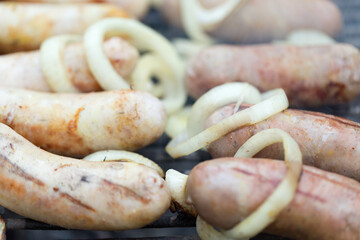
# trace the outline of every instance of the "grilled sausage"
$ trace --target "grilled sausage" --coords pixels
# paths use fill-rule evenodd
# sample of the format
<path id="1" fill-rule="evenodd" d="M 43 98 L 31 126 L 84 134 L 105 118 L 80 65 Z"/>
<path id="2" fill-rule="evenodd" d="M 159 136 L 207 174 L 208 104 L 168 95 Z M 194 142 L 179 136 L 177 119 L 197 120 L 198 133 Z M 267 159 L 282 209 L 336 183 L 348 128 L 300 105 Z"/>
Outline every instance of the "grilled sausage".
<path id="1" fill-rule="evenodd" d="M 342 29 L 342 18 L 340 10 L 331 1 L 325 0 L 294 0 L 290 1 L 284 0 L 249 0 L 245 5 L 226 21 L 221 24 L 213 31 L 209 34 L 215 37 L 226 41 L 241 42 L 264 42 L 276 39 L 282 39 L 287 36 L 290 32 L 299 29 L 310 29 L 319 30 L 326 33 L 331 36 L 335 35 Z M 181 0 L 165 0 L 162 6 L 161 10 L 166 19 L 172 24 L 181 28 L 181 17 L 180 4 Z M 219 5 L 227 0 L 199 0 L 204 6 L 210 8 Z"/>
<path id="2" fill-rule="evenodd" d="M 273 116 L 266 120 L 254 125 L 243 127 L 227 135 L 212 143 L 208 146 L 208 150 L 214 158 L 234 156 L 239 147 L 248 139 L 255 134 L 263 130 L 271 128 L 279 128 L 290 134 L 298 144 L 303 155 L 303 160 L 305 164 L 314 166 L 329 171 L 360 180 L 360 144 L 360 124 L 349 120 L 334 116 L 315 112 L 296 110 L 286 110 Z M 262 151 L 256 156 L 277 159 L 283 159 L 283 150 L 281 144 L 275 144 Z M 234 105 L 223 108 L 215 112 L 208 120 L 208 125 L 211 125 L 233 114 Z"/>
<path id="3" fill-rule="evenodd" d="M 21 88 L 38 91 L 48 92 L 52 91 L 43 74 L 41 69 L 40 54 L 37 50 L 32 52 L 24 52 L 5 55 L 0 56 L 0 86 L 4 87 Z M 66 47 L 63 54 L 64 64 L 64 68 L 67 72 L 67 74 L 72 83 L 79 91 L 84 92 L 98 91 L 102 89 L 91 73 L 86 60 L 84 49 L 82 43 L 75 43 Z M 125 78 L 129 77 L 136 65 L 138 57 L 138 53 L 136 49 L 121 38 L 114 37 L 104 42 L 104 50 L 108 58 L 118 73 Z"/>
<path id="4" fill-rule="evenodd" d="M 5 123 L 34 144 L 48 151 L 62 155 L 68 156 L 81 157 L 99 150 L 113 149 L 136 150 L 153 142 L 161 136 L 165 128 L 166 120 L 166 115 L 163 105 L 158 99 L 147 93 L 138 91 L 126 90 L 81 94 L 66 94 L 42 93 L 16 89 L 0 89 L 0 122 Z"/>
<path id="5" fill-rule="evenodd" d="M 192 60 L 187 68 L 185 80 L 187 90 L 192 97 L 197 98 L 210 89 L 223 83 L 236 81 L 247 82 L 253 85 L 263 92 L 275 88 L 283 88 L 287 95 L 292 106 L 317 106 L 325 104 L 336 104 L 346 102 L 360 94 L 360 55 L 358 49 L 346 44 L 335 44 L 337 45 L 311 46 L 267 45 L 240 47 L 226 46 L 219 46 L 211 47 L 201 52 Z"/>
<path id="6" fill-rule="evenodd" d="M 164 181 L 155 170 L 139 164 L 124 162 L 91 162 L 58 156 L 44 151 L 36 147 L 4 124 L 0 124 L 0 205 L 26 217 L 67 228 L 78 229 L 117 230 L 129 229 L 141 227 L 152 222 L 162 215 L 169 207 L 171 198 Z"/>
<path id="7" fill-rule="evenodd" d="M 59 5 L 55 4 L 18 3 L 4 2 L 0 4 L 0 53 L 7 53 L 17 51 L 38 49 L 43 40 L 51 36 L 69 33 L 78 34 L 82 34 L 90 24 L 107 17 L 127 17 L 127 13 L 113 5 L 101 4 L 63 4 Z"/>
<path id="8" fill-rule="evenodd" d="M 116 5 L 123 9 L 128 13 L 132 15 L 137 18 L 143 18 L 144 16 L 147 12 L 149 8 L 149 1 L 147 0 L 12 0 L 10 1 L 22 2 L 53 3 L 104 3 L 108 3 Z"/>
<path id="9" fill-rule="evenodd" d="M 198 165 L 190 173 L 187 184 L 187 194 L 200 216 L 211 225 L 224 229 L 230 229 L 255 210 L 275 189 L 286 174 L 286 165 L 280 161 L 264 159 L 223 158 L 205 162 Z M 333 173 L 329 173 L 309 166 L 304 166 L 300 181 L 294 199 L 280 214 L 275 221 L 264 231 L 273 234 L 280 235 L 294 239 L 342 239 L 347 240 L 360 238 L 360 204 L 358 200 L 360 195 L 360 184 L 356 181 Z"/>

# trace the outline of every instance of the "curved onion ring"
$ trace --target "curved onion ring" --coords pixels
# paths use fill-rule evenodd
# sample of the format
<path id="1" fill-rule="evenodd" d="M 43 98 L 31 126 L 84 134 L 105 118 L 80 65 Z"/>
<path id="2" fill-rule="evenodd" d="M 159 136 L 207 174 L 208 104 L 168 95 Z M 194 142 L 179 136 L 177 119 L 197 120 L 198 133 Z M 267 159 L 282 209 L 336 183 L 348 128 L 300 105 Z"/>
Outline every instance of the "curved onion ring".
<path id="1" fill-rule="evenodd" d="M 81 35 L 58 35 L 50 38 L 43 42 L 40 49 L 41 67 L 43 73 L 49 85 L 54 92 L 65 92 L 76 93 L 80 92 L 72 83 L 68 76 L 62 59 L 64 50 L 67 45 L 74 42 L 78 42 L 82 40 Z"/>
<path id="2" fill-rule="evenodd" d="M 168 117 L 168 119 L 166 125 L 165 133 L 170 137 L 173 138 L 182 132 L 184 132 L 185 131 L 187 127 L 188 121 L 191 111 L 191 107 L 189 105 L 181 110 L 175 113 Z"/>
<path id="3" fill-rule="evenodd" d="M 144 165 L 153 169 L 162 177 L 164 177 L 164 173 L 162 169 L 154 162 L 150 159 L 146 158 L 139 154 L 131 152 L 118 150 L 107 150 L 103 151 L 99 151 L 91 154 L 82 159 L 88 161 L 95 161 L 99 162 L 108 161 L 132 162 Z"/>
<path id="4" fill-rule="evenodd" d="M 1 217 L 0 215 L 0 240 L 4 240 L 6 239 L 5 234 L 6 231 L 5 226 L 5 222 Z"/>
<path id="5" fill-rule="evenodd" d="M 254 104 L 260 102 L 262 98 L 261 94 L 258 89 L 251 85 L 247 83 L 234 82 L 232 83 L 227 83 L 211 89 L 205 94 L 200 97 L 195 103 L 192 108 L 188 122 L 187 132 L 189 136 L 193 136 L 203 131 L 207 118 L 215 111 L 219 108 L 234 102 L 240 98 L 243 103 Z"/>
<path id="6" fill-rule="evenodd" d="M 198 0 L 181 0 L 181 6 L 182 22 L 186 32 L 190 37 L 196 41 L 207 43 L 213 43 L 213 39 L 206 34 L 203 30 L 211 30 L 217 27 L 217 25 L 226 20 L 233 13 L 240 8 L 246 4 L 247 0 L 228 0 L 224 3 L 212 9 L 206 9 L 202 7 Z"/>
<path id="7" fill-rule="evenodd" d="M 193 205 L 189 204 L 186 203 L 186 193 L 185 195 L 186 188 L 186 184 L 188 177 L 186 174 L 183 174 L 173 169 L 169 169 L 166 173 L 166 177 L 165 180 L 167 187 L 169 190 L 172 200 L 179 204 L 182 208 L 182 210 L 191 215 L 195 217 L 197 216 L 196 210 L 195 209 Z"/>
<path id="8" fill-rule="evenodd" d="M 276 89 L 267 92 L 262 95 L 262 101 L 229 117 L 224 119 L 194 136 L 190 136 L 186 133 L 180 134 L 173 139 L 166 147 L 166 151 L 174 158 L 176 158 L 187 155 L 198 150 L 228 133 L 233 131 L 241 126 L 254 124 L 263 120 L 287 108 L 289 104 L 285 92 L 281 89 Z M 214 99 L 209 102 L 227 95 L 227 92 L 221 91 L 218 97 L 214 95 Z M 191 121 L 197 122 L 198 120 L 194 119 Z"/>
<path id="9" fill-rule="evenodd" d="M 157 97 L 162 97 L 162 101 L 167 112 L 172 114 L 177 109 L 178 99 L 173 96 L 176 96 L 178 91 L 175 86 L 176 86 L 175 76 L 173 75 L 171 70 L 166 64 L 158 55 L 150 54 L 146 54 L 141 57 L 132 75 L 132 82 L 135 89 L 150 92 Z M 159 79 L 159 84 L 156 85 L 149 80 L 154 76 Z"/>
<path id="10" fill-rule="evenodd" d="M 186 98 L 186 94 L 182 79 L 183 73 L 183 65 L 180 58 L 171 44 L 168 40 L 152 29 L 135 20 L 129 19 L 109 18 L 97 22 L 89 27 L 85 33 L 84 38 L 84 44 L 86 52 L 88 64 L 94 76 L 98 81 L 102 88 L 106 90 L 129 88 L 129 84 L 114 70 L 109 60 L 106 56 L 102 48 L 102 43 L 105 37 L 120 36 L 126 39 L 141 51 L 149 51 L 161 59 L 163 63 L 166 63 L 174 76 L 175 83 L 172 87 L 172 96 L 166 98 L 170 106 L 168 107 L 170 112 L 174 112 L 180 109 L 185 104 Z M 164 67 L 163 71 L 167 71 Z"/>
<path id="11" fill-rule="evenodd" d="M 302 168 L 302 155 L 298 145 L 289 134 L 279 129 L 269 129 L 261 132 L 248 139 L 240 148 L 235 155 L 235 157 L 252 157 L 264 148 L 275 143 L 283 142 L 285 160 L 288 170 L 285 177 L 269 197 L 252 213 L 248 217 L 238 224 L 233 229 L 226 231 L 221 231 L 224 235 L 230 238 L 245 239 L 252 237 L 256 235 L 263 230 L 276 219 L 278 215 L 292 200 L 294 196 L 300 176 Z M 209 234 L 216 230 L 209 226 Z M 203 224 L 201 231 L 205 230 L 204 225 Z"/>

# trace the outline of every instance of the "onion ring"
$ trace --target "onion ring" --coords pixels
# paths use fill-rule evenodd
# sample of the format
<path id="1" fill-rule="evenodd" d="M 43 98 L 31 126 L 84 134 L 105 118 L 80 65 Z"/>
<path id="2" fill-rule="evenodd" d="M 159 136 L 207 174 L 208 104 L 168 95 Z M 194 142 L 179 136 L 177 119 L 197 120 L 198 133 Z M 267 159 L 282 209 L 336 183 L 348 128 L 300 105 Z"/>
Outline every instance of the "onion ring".
<path id="1" fill-rule="evenodd" d="M 221 121 L 199 133 L 194 136 L 190 136 L 187 134 L 180 134 L 172 140 L 170 142 L 166 147 L 166 151 L 174 158 L 176 158 L 187 155 L 198 150 L 228 133 L 242 126 L 254 124 L 264 120 L 273 115 L 282 111 L 287 108 L 289 104 L 285 92 L 281 89 L 276 89 L 267 92 L 262 95 L 262 101 L 227 118 Z M 228 94 L 223 91 L 217 96 L 213 95 L 214 99 L 220 99 Z M 194 119 L 192 121 L 196 122 L 200 120 Z M 208 94 L 206 92 L 203 96 Z"/>
<path id="2" fill-rule="evenodd" d="M 88 64 L 93 74 L 103 89 L 108 90 L 130 88 L 129 84 L 120 76 L 116 72 L 110 62 L 107 58 L 102 48 L 102 43 L 105 37 L 116 36 L 122 36 L 141 51 L 148 51 L 160 58 L 162 62 L 167 64 L 173 75 L 175 84 L 172 84 L 172 97 L 166 97 L 169 114 L 178 110 L 185 104 L 186 98 L 186 94 L 183 82 L 183 71 L 184 67 L 180 58 L 171 44 L 168 40 L 155 31 L 139 22 L 131 19 L 109 18 L 97 22 L 89 27 L 85 33 L 84 38 L 84 43 Z M 157 73 L 161 72 L 158 68 Z M 163 71 L 167 72 L 165 67 Z"/>
<path id="3" fill-rule="evenodd" d="M 82 40 L 81 35 L 59 35 L 50 38 L 44 41 L 41 46 L 40 50 L 41 66 L 42 71 L 49 85 L 54 92 L 63 92 L 76 93 L 81 92 L 75 87 L 74 87 L 69 77 L 68 76 L 62 59 L 64 50 L 67 45 L 74 42 L 78 42 Z"/>
<path id="4" fill-rule="evenodd" d="M 91 154 L 82 159 L 88 161 L 95 161 L 99 162 L 108 161 L 132 162 L 144 165 L 153 169 L 162 177 L 164 177 L 164 173 L 162 169 L 154 162 L 150 159 L 146 158 L 139 154 L 131 152 L 119 150 L 107 150 L 103 151 L 99 151 Z"/>
<path id="5" fill-rule="evenodd" d="M 288 170 L 285 177 L 269 197 L 252 213 L 246 218 L 230 230 L 221 232 L 227 237 L 238 239 L 247 239 L 256 235 L 266 228 L 270 224 L 273 222 L 280 213 L 292 200 L 294 196 L 302 169 L 302 155 L 298 145 L 289 134 L 279 129 L 269 129 L 261 132 L 248 139 L 240 148 L 235 155 L 235 157 L 252 157 L 264 148 L 275 143 L 282 142 L 284 149 L 285 160 Z M 219 232 L 210 227 L 201 229 L 199 231 L 209 231 L 206 235 L 216 234 L 213 236 L 218 236 Z M 206 224 L 204 221 L 199 224 Z"/>
<path id="6" fill-rule="evenodd" d="M 206 9 L 202 7 L 198 0 L 181 0 L 181 6 L 182 22 L 186 32 L 190 37 L 196 41 L 210 44 L 215 41 L 204 32 L 206 30 L 212 30 L 217 27 L 220 23 L 224 21 L 229 17 L 237 10 L 246 4 L 247 0 L 228 0 L 224 3 L 212 9 Z"/>
<path id="7" fill-rule="evenodd" d="M 181 110 L 175 113 L 170 116 L 169 117 L 167 121 L 165 132 L 169 137 L 173 138 L 182 132 L 184 132 L 185 131 L 187 127 L 188 121 L 191 111 L 191 107 L 189 105 Z"/>
<path id="8" fill-rule="evenodd" d="M 173 169 L 169 169 L 166 173 L 166 176 L 165 180 L 171 196 L 173 202 L 175 202 L 179 205 L 181 206 L 182 210 L 191 215 L 195 217 L 197 216 L 196 210 L 195 210 L 194 206 L 186 203 L 186 193 L 185 195 L 186 188 L 186 184 L 188 177 L 188 176 L 177 171 Z"/>

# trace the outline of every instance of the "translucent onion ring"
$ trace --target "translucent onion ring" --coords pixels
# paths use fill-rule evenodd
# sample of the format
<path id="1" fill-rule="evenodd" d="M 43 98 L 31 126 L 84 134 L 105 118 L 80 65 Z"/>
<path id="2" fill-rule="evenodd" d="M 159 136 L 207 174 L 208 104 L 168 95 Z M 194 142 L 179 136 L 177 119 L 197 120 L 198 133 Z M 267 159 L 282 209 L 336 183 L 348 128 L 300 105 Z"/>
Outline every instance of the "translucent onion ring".
<path id="1" fill-rule="evenodd" d="M 190 37 L 196 41 L 210 44 L 214 42 L 212 38 L 207 35 L 203 30 L 211 30 L 215 28 L 219 24 L 227 19 L 234 12 L 244 5 L 248 1 L 244 0 L 228 0 L 224 3 L 212 9 L 206 9 L 202 7 L 198 0 L 181 0 L 181 9 L 182 21 L 184 28 L 186 32 Z"/>
<path id="2" fill-rule="evenodd" d="M 153 169 L 162 177 L 164 177 L 164 173 L 162 169 L 154 162 L 150 159 L 146 158 L 139 154 L 131 152 L 119 150 L 107 150 L 103 151 L 99 151 L 91 154 L 82 159 L 88 161 L 95 161 L 99 162 L 108 161 L 132 162 L 144 165 Z"/>
<path id="3" fill-rule="evenodd" d="M 275 221 L 280 212 L 293 200 L 302 169 L 302 155 L 298 145 L 291 136 L 282 130 L 278 129 L 269 129 L 261 132 L 248 139 L 240 148 L 235 155 L 235 157 L 243 157 L 247 158 L 252 157 L 266 147 L 275 143 L 282 142 L 284 149 L 285 160 L 288 170 L 285 177 L 269 197 L 252 213 L 245 219 L 230 230 L 221 232 L 227 237 L 238 239 L 247 239 L 256 235 L 266 228 L 270 224 Z M 216 234 L 213 236 L 218 236 L 219 232 L 210 226 L 206 227 L 205 222 L 201 222 L 203 228 L 199 231 L 211 231 L 207 233 L 207 235 Z"/>
<path id="4" fill-rule="evenodd" d="M 162 61 L 168 65 L 174 75 L 175 83 L 172 87 L 174 89 L 171 102 L 171 112 L 174 112 L 180 109 L 185 104 L 186 98 L 186 94 L 183 82 L 183 64 L 176 51 L 168 40 L 158 33 L 150 28 L 135 20 L 129 19 L 109 18 L 97 22 L 89 27 L 85 33 L 84 38 L 84 44 L 86 52 L 88 64 L 93 74 L 103 89 L 108 90 L 129 88 L 129 84 L 114 70 L 109 60 L 106 56 L 102 48 L 102 43 L 105 37 L 118 36 L 122 37 L 131 43 L 141 51 L 149 51 L 153 54 L 162 59 Z M 170 101 L 168 97 L 166 101 Z"/>
<path id="5" fill-rule="evenodd" d="M 75 87 L 74 87 L 68 75 L 64 65 L 63 59 L 63 53 L 65 48 L 68 44 L 81 41 L 82 39 L 81 35 L 58 35 L 60 36 L 55 36 L 48 39 L 43 42 L 40 49 L 40 56 L 41 68 L 44 75 L 49 85 L 54 92 L 63 92 L 76 93 L 81 92 Z"/>
<path id="6" fill-rule="evenodd" d="M 247 83 L 234 82 L 232 83 L 227 83 L 214 88 L 210 90 L 205 94 L 200 97 L 194 104 L 191 112 L 189 117 L 187 130 L 189 136 L 193 136 L 203 131 L 207 118 L 215 111 L 221 107 L 235 102 L 236 100 L 241 99 L 243 103 L 254 104 L 260 102 L 262 98 L 261 94 L 258 89 L 251 85 Z"/>
<path id="7" fill-rule="evenodd" d="M 167 68 L 164 62 L 160 58 L 155 55 L 151 54 L 146 54 L 140 58 L 131 76 L 133 88 L 139 90 L 150 92 L 156 97 L 160 97 L 164 95 L 164 86 L 159 85 L 162 84 L 166 84 L 167 80 L 172 78 L 171 70 Z M 155 84 L 148 80 L 155 76 L 160 80 L 160 84 Z"/>
<path id="8" fill-rule="evenodd" d="M 217 123 L 194 136 L 189 136 L 186 134 L 180 134 L 172 140 L 170 142 L 166 147 L 166 151 L 174 158 L 176 158 L 190 154 L 206 146 L 210 143 L 235 130 L 242 126 L 254 124 L 264 120 L 273 115 L 282 111 L 287 108 L 289 104 L 285 92 L 281 89 L 276 89 L 267 92 L 262 95 L 262 101 L 229 117 L 224 119 Z M 223 90 L 218 96 L 214 96 L 215 99 L 228 95 Z"/>
<path id="9" fill-rule="evenodd" d="M 177 171 L 173 169 L 169 169 L 166 173 L 166 177 L 165 179 L 167 186 L 168 190 L 169 189 L 172 200 L 179 204 L 182 208 L 182 210 L 191 215 L 195 217 L 197 216 L 196 210 L 195 210 L 194 206 L 186 203 L 186 193 L 185 195 L 186 187 L 186 181 L 187 183 L 188 176 Z"/>
<path id="10" fill-rule="evenodd" d="M 152 54 L 148 53 L 141 57 L 132 75 L 132 81 L 134 89 L 146 91 L 150 92 L 157 97 L 161 97 L 161 101 L 162 101 L 166 110 L 169 114 L 173 114 L 174 110 L 177 110 L 178 104 L 178 99 L 173 96 L 177 96 L 178 91 L 175 87 L 177 84 L 174 76 L 171 70 L 161 58 L 157 55 Z M 159 79 L 159 84 L 154 84 L 150 79 L 154 76 Z"/>
<path id="11" fill-rule="evenodd" d="M 166 125 L 165 133 L 170 137 L 173 138 L 182 132 L 186 131 L 187 126 L 189 117 L 191 112 L 191 108 L 189 105 L 181 110 L 175 113 L 168 117 L 168 119 Z"/>
<path id="12" fill-rule="evenodd" d="M 5 226 L 5 222 L 0 215 L 0 240 L 5 240 L 6 238 L 5 234 L 6 230 Z"/>

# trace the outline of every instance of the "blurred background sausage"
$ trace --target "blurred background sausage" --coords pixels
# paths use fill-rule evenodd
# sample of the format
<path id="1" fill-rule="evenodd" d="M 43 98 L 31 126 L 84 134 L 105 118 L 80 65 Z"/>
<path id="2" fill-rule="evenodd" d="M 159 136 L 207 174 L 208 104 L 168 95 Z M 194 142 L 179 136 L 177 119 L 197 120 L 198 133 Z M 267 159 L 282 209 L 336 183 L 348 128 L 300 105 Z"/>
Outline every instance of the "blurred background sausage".
<path id="1" fill-rule="evenodd" d="M 33 50 L 38 49 L 43 41 L 48 37 L 61 34 L 81 34 L 93 23 L 101 19 L 108 17 L 118 17 L 122 18 L 130 16 L 125 11 L 113 5 L 105 4 L 48 4 L 26 3 L 2 2 L 0 5 L 0 53 L 7 53 L 16 51 Z"/>
<path id="2" fill-rule="evenodd" d="M 209 34 L 221 40 L 236 42 L 264 42 L 278 39 L 282 39 L 295 29 L 312 29 L 324 32 L 331 36 L 337 35 L 342 28 L 342 18 L 341 13 L 337 6 L 330 1 L 326 0 L 249 0 L 244 6 Z M 165 18 L 173 25 L 177 27 L 181 27 L 181 8 L 180 4 L 181 0 L 165 0 L 161 7 L 161 11 Z M 227 0 L 200 0 L 204 7 L 210 8 L 219 5 Z"/>
<path id="3" fill-rule="evenodd" d="M 148 0 L 7 0 L 10 1 L 23 2 L 44 3 L 106 3 L 113 4 L 123 9 L 130 15 L 136 18 L 143 18 L 149 9 L 150 1 Z"/>

